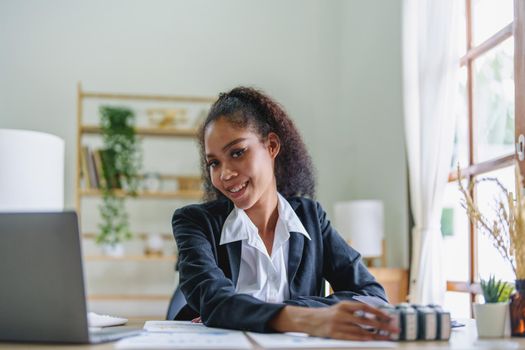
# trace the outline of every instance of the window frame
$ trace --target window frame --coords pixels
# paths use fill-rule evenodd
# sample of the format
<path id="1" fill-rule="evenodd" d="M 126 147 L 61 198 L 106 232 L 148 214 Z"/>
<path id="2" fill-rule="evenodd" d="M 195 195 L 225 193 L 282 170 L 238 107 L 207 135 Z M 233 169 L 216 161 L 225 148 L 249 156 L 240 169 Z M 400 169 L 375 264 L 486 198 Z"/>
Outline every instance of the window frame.
<path id="1" fill-rule="evenodd" d="M 460 67 L 467 67 L 467 106 L 469 159 L 469 165 L 461 170 L 461 176 L 470 182 L 474 177 L 487 172 L 511 166 L 516 159 L 516 151 L 510 154 L 486 161 L 476 162 L 475 147 L 476 142 L 474 133 L 476 120 L 473 110 L 473 63 L 478 58 L 512 36 L 514 37 L 514 71 L 515 93 L 515 144 L 520 134 L 525 134 L 525 1 L 519 0 L 514 0 L 514 20 L 477 46 L 473 46 L 472 27 L 472 0 L 465 0 L 467 50 L 464 56 L 460 58 Z M 471 302 L 475 301 L 476 295 L 481 293 L 480 285 L 475 281 L 478 273 L 477 252 L 477 234 L 475 225 L 469 224 L 469 273 L 467 281 L 447 281 L 447 291 L 469 293 Z M 458 180 L 456 171 L 451 171 L 447 182 L 453 182 Z M 525 175 L 525 161 L 519 161 L 520 173 Z M 475 192 L 471 194 L 475 201 Z"/>

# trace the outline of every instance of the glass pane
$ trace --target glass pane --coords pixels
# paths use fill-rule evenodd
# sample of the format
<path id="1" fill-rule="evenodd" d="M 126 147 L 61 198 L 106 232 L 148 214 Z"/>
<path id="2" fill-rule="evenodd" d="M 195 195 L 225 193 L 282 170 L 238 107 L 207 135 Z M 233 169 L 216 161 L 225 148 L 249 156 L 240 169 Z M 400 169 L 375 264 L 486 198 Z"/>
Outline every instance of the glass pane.
<path id="1" fill-rule="evenodd" d="M 510 37 L 504 42 L 474 61 L 474 114 L 477 125 L 475 132 L 476 138 L 476 162 L 483 161 L 514 153 L 514 70 L 513 66 L 514 42 Z"/>
<path id="2" fill-rule="evenodd" d="M 470 309 L 471 309 L 470 296 L 468 293 L 452 292 L 446 292 L 445 295 L 444 305 L 443 306 L 445 310 L 450 311 L 451 317 L 455 319 L 460 318 L 470 318 L 471 314 Z"/>
<path id="3" fill-rule="evenodd" d="M 469 274 L 469 224 L 465 209 L 461 205 L 461 194 L 459 191 L 457 182 L 452 182 L 447 184 L 444 195 L 443 208 L 441 222 L 441 229 L 443 237 L 443 266 L 446 279 L 450 281 L 467 281 Z M 463 181 L 464 185 L 467 182 Z"/>
<path id="4" fill-rule="evenodd" d="M 456 117 L 455 133 L 453 151 L 452 160 L 450 165 L 451 167 L 451 171 L 456 171 L 459 162 L 460 167 L 465 167 L 469 165 L 468 160 L 469 153 L 468 138 L 468 126 L 467 103 L 466 87 L 467 79 L 467 71 L 466 67 L 462 67 L 459 72 L 458 96 L 457 100 Z"/>
<path id="5" fill-rule="evenodd" d="M 513 0 L 472 0 L 472 6 L 473 44 L 477 45 L 486 40 L 500 30 L 513 21 Z"/>
<path id="6" fill-rule="evenodd" d="M 508 261 L 504 260 L 492 243 L 492 239 L 484 232 L 479 229 L 478 236 L 478 267 L 479 277 L 487 279 L 489 275 L 494 274 L 499 278 L 509 281 L 514 281 L 514 274 Z M 489 222 L 493 222 L 497 217 L 498 202 L 506 203 L 504 195 L 500 188 L 493 181 L 481 181 L 477 187 L 477 198 L 478 206 L 482 214 L 487 218 Z M 511 192 L 515 192 L 515 182 L 514 165 L 485 174 L 479 178 L 497 178 L 506 189 Z"/>

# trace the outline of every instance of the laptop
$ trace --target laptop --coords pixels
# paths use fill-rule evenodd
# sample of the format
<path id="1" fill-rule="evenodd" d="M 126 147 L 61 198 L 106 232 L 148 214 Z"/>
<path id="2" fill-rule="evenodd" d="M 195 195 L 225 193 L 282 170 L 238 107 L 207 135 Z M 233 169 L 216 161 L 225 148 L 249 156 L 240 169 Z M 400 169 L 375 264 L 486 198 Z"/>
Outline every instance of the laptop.
<path id="1" fill-rule="evenodd" d="M 123 337 L 137 334 L 141 331 L 124 327 L 112 328 L 103 328 L 99 331 L 90 332 L 88 326 L 80 240 L 77 216 L 75 212 L 49 212 L 45 213 L 0 213 L 0 341 L 75 343 L 97 343 L 116 340 Z"/>

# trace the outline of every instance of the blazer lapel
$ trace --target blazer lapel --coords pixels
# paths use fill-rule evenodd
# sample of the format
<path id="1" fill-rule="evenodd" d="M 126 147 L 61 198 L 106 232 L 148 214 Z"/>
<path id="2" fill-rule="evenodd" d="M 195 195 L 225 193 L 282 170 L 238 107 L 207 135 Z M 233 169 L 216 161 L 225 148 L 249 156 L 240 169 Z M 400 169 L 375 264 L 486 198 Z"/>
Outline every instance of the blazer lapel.
<path id="1" fill-rule="evenodd" d="M 231 273 L 231 277 L 234 284 L 236 287 L 239 274 L 241 256 L 241 252 L 242 242 L 240 239 L 239 241 L 235 241 L 227 244 L 225 244 L 227 250 Z"/>
<path id="2" fill-rule="evenodd" d="M 305 238 L 303 234 L 296 232 L 290 232 L 289 245 L 288 268 L 288 280 L 290 288 L 290 293 L 292 297 L 292 288 L 295 276 L 300 265 L 303 253 L 304 243 Z"/>

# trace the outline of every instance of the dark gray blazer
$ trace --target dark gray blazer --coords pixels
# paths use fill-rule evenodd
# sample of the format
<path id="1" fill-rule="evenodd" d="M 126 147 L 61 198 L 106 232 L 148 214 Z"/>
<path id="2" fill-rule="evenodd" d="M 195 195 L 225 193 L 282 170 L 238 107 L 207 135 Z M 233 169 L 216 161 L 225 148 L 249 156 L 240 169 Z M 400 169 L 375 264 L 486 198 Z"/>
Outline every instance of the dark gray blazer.
<path id="1" fill-rule="evenodd" d="M 175 211 L 172 221 L 174 235 L 178 246 L 179 258 L 180 287 L 190 307 L 200 315 L 204 324 L 210 326 L 264 332 L 271 332 L 268 322 L 286 305 L 293 305 L 311 307 L 321 307 L 334 304 L 342 300 L 350 300 L 357 295 L 368 295 L 378 297 L 386 301 L 384 290 L 362 263 L 360 254 L 349 246 L 344 240 L 332 227 L 319 203 L 306 198 L 295 197 L 287 199 L 311 237 L 311 241 L 298 232 L 290 232 L 289 247 L 288 275 L 290 298 L 282 303 L 266 303 L 246 294 L 236 294 L 235 289 L 239 272 L 242 242 L 238 241 L 223 245 L 219 245 L 222 228 L 227 217 L 234 208 L 231 201 L 222 199 L 198 205 L 190 205 Z M 327 297 L 323 297 L 324 283 L 325 278 L 329 282 L 335 292 Z"/>

